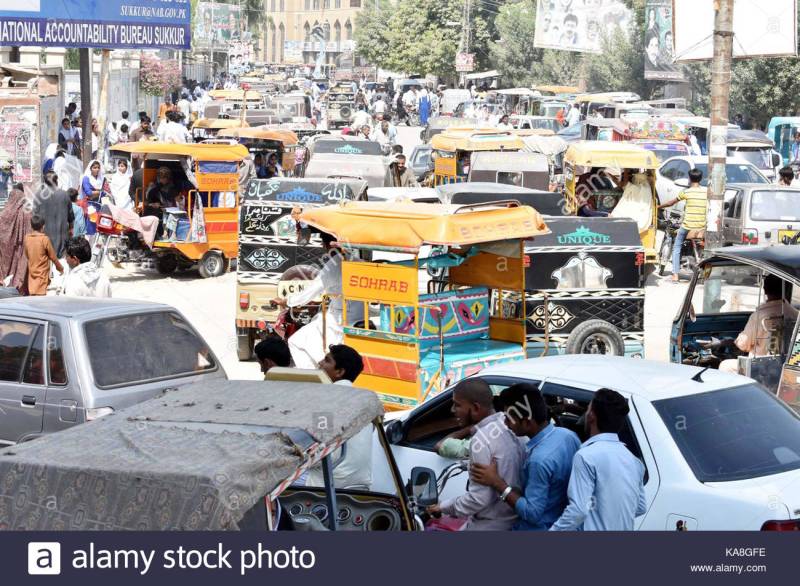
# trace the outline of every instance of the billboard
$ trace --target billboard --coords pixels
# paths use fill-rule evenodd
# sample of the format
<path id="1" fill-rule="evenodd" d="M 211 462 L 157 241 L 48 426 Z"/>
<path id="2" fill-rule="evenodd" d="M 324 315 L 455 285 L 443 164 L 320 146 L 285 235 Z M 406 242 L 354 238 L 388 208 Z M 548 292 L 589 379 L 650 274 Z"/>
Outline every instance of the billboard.
<path id="1" fill-rule="evenodd" d="M 194 36 L 195 46 L 210 46 L 212 42 L 216 44 L 225 43 L 243 38 L 247 25 L 245 13 L 239 4 L 225 4 L 218 2 L 200 2 L 197 6 L 197 14 L 195 18 Z"/>
<path id="2" fill-rule="evenodd" d="M 0 45 L 60 47 L 123 48 L 190 49 L 191 30 L 190 0 L 0 0 Z"/>
<path id="3" fill-rule="evenodd" d="M 537 0 L 537 7 L 534 46 L 538 48 L 546 48 L 580 52 L 601 53 L 602 41 L 603 34 L 610 34 L 616 27 L 626 31 L 633 19 L 630 10 L 619 0 Z"/>
<path id="4" fill-rule="evenodd" d="M 304 63 L 303 57 L 304 43 L 303 41 L 284 41 L 284 58 L 283 62 L 286 64 L 300 65 Z"/>
<path id="5" fill-rule="evenodd" d="M 681 66 L 675 65 L 673 32 L 672 27 L 672 0 L 647 0 L 646 9 L 646 27 L 644 43 L 645 54 L 644 59 L 644 78 L 650 80 L 685 81 Z"/>
<path id="6" fill-rule="evenodd" d="M 797 29 L 796 0 L 734 0 L 733 19 L 733 29 L 734 33 L 733 52 L 734 58 L 761 56 L 794 56 L 797 52 Z M 694 0 L 673 0 L 675 54 L 678 61 L 711 60 L 713 53 L 714 10 L 712 2 L 698 2 Z"/>

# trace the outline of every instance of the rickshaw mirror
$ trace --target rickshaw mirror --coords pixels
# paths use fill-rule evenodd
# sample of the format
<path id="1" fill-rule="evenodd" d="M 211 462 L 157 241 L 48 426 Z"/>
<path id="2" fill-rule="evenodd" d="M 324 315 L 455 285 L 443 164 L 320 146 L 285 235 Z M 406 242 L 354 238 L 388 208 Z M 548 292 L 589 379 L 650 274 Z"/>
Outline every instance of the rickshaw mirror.
<path id="1" fill-rule="evenodd" d="M 421 467 L 414 467 L 411 471 L 408 487 L 409 496 L 414 497 L 418 505 L 426 507 L 438 503 L 438 493 L 435 472 L 429 468 Z"/>

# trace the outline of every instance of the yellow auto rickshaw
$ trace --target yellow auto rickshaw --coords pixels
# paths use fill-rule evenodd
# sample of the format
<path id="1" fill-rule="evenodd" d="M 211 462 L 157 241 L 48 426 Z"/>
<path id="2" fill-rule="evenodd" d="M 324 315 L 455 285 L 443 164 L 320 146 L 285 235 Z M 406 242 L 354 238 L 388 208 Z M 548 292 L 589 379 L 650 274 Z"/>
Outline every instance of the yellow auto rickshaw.
<path id="1" fill-rule="evenodd" d="M 246 128 L 250 126 L 242 116 L 237 116 L 233 118 L 202 118 L 195 121 L 191 128 L 192 137 L 196 142 L 200 142 L 204 140 L 216 138 L 222 130 Z"/>
<path id="2" fill-rule="evenodd" d="M 295 152 L 299 141 L 297 136 L 294 132 L 287 130 L 278 130 L 261 127 L 247 127 L 243 128 L 228 128 L 218 131 L 217 139 L 232 139 L 245 146 L 253 157 L 260 155 L 265 158 L 271 154 L 276 154 L 283 170 L 288 175 L 292 175 L 295 164 Z"/>
<path id="3" fill-rule="evenodd" d="M 373 262 L 345 260 L 342 268 L 344 312 L 343 321 L 344 343 L 358 350 L 364 361 L 364 370 L 354 384 L 377 392 L 388 409 L 408 409 L 443 391 L 447 386 L 492 364 L 525 359 L 526 351 L 525 294 L 525 240 L 549 232 L 541 215 L 534 209 L 511 200 L 466 206 L 402 202 L 353 202 L 304 210 L 301 219 L 307 224 L 334 235 L 345 249 L 372 253 Z"/>
<path id="4" fill-rule="evenodd" d="M 621 142 L 580 141 L 569 147 L 564 157 L 565 193 L 565 209 L 574 215 L 591 217 L 604 216 L 631 218 L 637 222 L 643 247 L 645 251 L 645 261 L 653 266 L 657 259 L 656 242 L 658 199 L 655 184 L 655 172 L 660 163 L 655 154 L 637 145 Z M 596 234 L 585 234 L 585 238 L 602 237 Z"/>
<path id="5" fill-rule="evenodd" d="M 169 177 L 176 202 L 176 208 L 161 209 L 161 226 L 153 246 L 158 272 L 168 274 L 180 268 L 188 268 L 196 264 L 202 277 L 219 276 L 227 271 L 231 259 L 236 258 L 238 251 L 238 211 L 240 187 L 240 167 L 249 154 L 245 146 L 225 144 L 173 144 L 157 142 L 136 142 L 115 145 L 111 150 L 112 158 L 135 159 L 133 167 L 140 167 L 133 175 L 132 190 L 135 209 L 141 216 L 148 208 L 150 191 L 160 179 L 159 174 Z"/>
<path id="6" fill-rule="evenodd" d="M 432 153 L 434 160 L 434 185 L 467 181 L 473 152 L 500 151 L 521 151 L 525 145 L 521 137 L 511 132 L 499 131 L 495 129 L 479 129 L 449 129 L 433 137 L 431 141 Z"/>

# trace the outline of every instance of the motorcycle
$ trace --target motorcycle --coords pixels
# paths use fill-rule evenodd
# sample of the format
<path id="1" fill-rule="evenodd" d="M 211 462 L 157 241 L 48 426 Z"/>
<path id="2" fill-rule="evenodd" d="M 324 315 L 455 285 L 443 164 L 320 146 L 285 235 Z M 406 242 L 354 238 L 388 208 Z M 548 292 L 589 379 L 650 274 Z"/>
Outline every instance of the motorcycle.
<path id="1" fill-rule="evenodd" d="M 414 514 L 417 525 L 420 530 L 435 531 L 457 531 L 463 525 L 463 521 L 444 517 L 440 514 L 430 515 L 427 511 L 427 507 L 436 503 L 438 499 L 437 495 L 442 494 L 449 480 L 468 471 L 468 461 L 462 460 L 452 464 L 440 472 L 435 479 L 436 495 L 432 495 L 430 471 L 423 469 L 414 469 L 406 486 L 411 510 Z"/>
<path id="2" fill-rule="evenodd" d="M 99 269 L 106 258 L 115 266 L 119 266 L 123 263 L 140 263 L 152 261 L 152 252 L 142 243 L 136 230 L 126 227 L 115 221 L 111 214 L 101 211 L 98 215 L 96 224 L 97 233 L 92 250 L 92 263 Z M 157 258 L 156 267 L 160 266 Z"/>
<path id="3" fill-rule="evenodd" d="M 683 221 L 683 212 L 675 210 L 668 210 L 666 218 L 659 221 L 659 227 L 663 229 L 665 233 L 660 249 L 658 263 L 658 274 L 663 277 L 667 263 L 671 262 L 673 245 L 678 231 Z M 693 237 L 690 231 L 682 246 L 680 267 L 673 267 L 673 273 L 677 274 L 681 271 L 693 272 L 703 257 L 704 247 L 704 238 Z"/>

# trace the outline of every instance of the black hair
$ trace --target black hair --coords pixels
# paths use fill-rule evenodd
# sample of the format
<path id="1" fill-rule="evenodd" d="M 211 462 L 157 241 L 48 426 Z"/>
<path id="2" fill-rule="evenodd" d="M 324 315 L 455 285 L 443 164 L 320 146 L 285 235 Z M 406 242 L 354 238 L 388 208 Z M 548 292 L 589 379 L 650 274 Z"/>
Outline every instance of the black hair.
<path id="1" fill-rule="evenodd" d="M 77 200 L 78 194 L 78 190 L 74 188 L 69 188 L 67 191 L 67 195 L 68 195 L 71 202 L 76 202 Z"/>
<path id="2" fill-rule="evenodd" d="M 122 124 L 120 127 L 120 131 L 124 133 L 127 133 L 129 129 L 128 125 L 126 124 Z"/>
<path id="3" fill-rule="evenodd" d="M 363 361 L 359 353 L 354 349 L 346 345 L 340 344 L 329 346 L 329 352 L 334 361 L 336 368 L 344 370 L 343 378 L 353 383 L 363 370 Z"/>
<path id="4" fill-rule="evenodd" d="M 485 408 L 493 407 L 493 394 L 487 382 L 480 378 L 470 378 L 461 381 L 456 386 L 453 393 L 463 397 L 470 403 L 475 403 Z"/>
<path id="5" fill-rule="evenodd" d="M 129 115 L 129 112 L 127 111 L 122 111 L 121 114 L 121 116 L 123 119 L 127 119 Z"/>
<path id="6" fill-rule="evenodd" d="M 69 123 L 70 122 L 70 118 L 68 117 L 63 117 L 61 123 L 63 124 L 65 121 Z"/>
<path id="7" fill-rule="evenodd" d="M 700 183 L 703 178 L 703 173 L 699 168 L 694 168 L 689 171 L 688 177 L 691 183 Z"/>
<path id="8" fill-rule="evenodd" d="M 565 25 L 568 21 L 572 21 L 577 25 L 579 22 L 578 16 L 572 13 L 570 13 L 565 16 L 563 23 L 564 22 Z M 481 86 L 484 87 L 486 86 Z"/>
<path id="9" fill-rule="evenodd" d="M 781 178 L 790 181 L 794 179 L 795 175 L 793 169 L 789 166 L 784 166 L 779 170 L 779 174 Z"/>
<path id="10" fill-rule="evenodd" d="M 652 39 L 656 39 L 658 42 L 659 38 L 659 35 L 652 31 L 648 31 L 646 34 L 645 38 L 645 42 L 644 46 L 647 47 L 650 43 Z"/>
<path id="11" fill-rule="evenodd" d="M 764 293 L 770 298 L 776 299 L 787 298 L 791 296 L 791 283 L 786 283 L 784 287 L 784 281 L 780 278 L 771 274 L 769 274 L 764 276 L 763 285 Z"/>
<path id="12" fill-rule="evenodd" d="M 626 417 L 630 410 L 627 400 L 619 393 L 610 389 L 602 388 L 595 393 L 591 403 L 591 409 L 596 418 L 598 429 L 600 433 L 618 433 L 622 428 L 625 422 Z"/>
<path id="13" fill-rule="evenodd" d="M 147 118 L 147 112 L 143 111 L 138 112 L 138 116 L 140 119 Z"/>
<path id="14" fill-rule="evenodd" d="M 336 237 L 331 234 L 324 232 L 320 232 L 320 236 L 322 241 L 324 245 L 329 246 L 334 242 L 336 241 Z"/>
<path id="15" fill-rule="evenodd" d="M 23 191 L 24 193 L 24 186 L 22 182 L 18 182 L 13 185 L 14 190 Z"/>
<path id="16" fill-rule="evenodd" d="M 71 256 L 78 259 L 81 264 L 85 263 L 90 261 L 92 256 L 91 247 L 88 241 L 82 237 L 72 237 L 66 241 L 66 252 L 67 256 Z"/>
<path id="17" fill-rule="evenodd" d="M 399 144 L 396 144 L 392 146 L 392 154 L 403 154 L 403 146 Z"/>
<path id="18" fill-rule="evenodd" d="M 46 185 L 50 187 L 57 187 L 58 183 L 58 178 L 55 172 L 51 171 L 46 172 L 43 178 Z"/>
<path id="19" fill-rule="evenodd" d="M 403 153 L 398 153 L 397 155 L 396 153 L 395 159 L 398 160 L 402 159 L 404 161 L 407 159 Z"/>
<path id="20" fill-rule="evenodd" d="M 291 354 L 287 343 L 279 337 L 274 336 L 268 336 L 257 344 L 254 349 L 256 355 L 259 360 L 271 359 L 278 367 L 288 367 L 291 363 Z"/>
<path id="21" fill-rule="evenodd" d="M 45 221 L 43 217 L 35 213 L 31 218 L 31 228 L 36 231 L 41 231 L 45 224 Z"/>
<path id="22" fill-rule="evenodd" d="M 538 385 L 533 383 L 517 383 L 505 389 L 499 394 L 499 403 L 503 411 L 514 418 L 527 419 L 529 418 L 541 425 L 547 422 L 549 418 L 549 410 L 542 394 L 539 389 Z"/>

